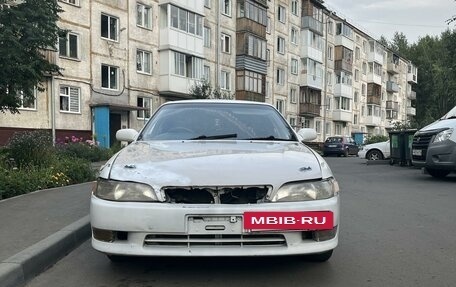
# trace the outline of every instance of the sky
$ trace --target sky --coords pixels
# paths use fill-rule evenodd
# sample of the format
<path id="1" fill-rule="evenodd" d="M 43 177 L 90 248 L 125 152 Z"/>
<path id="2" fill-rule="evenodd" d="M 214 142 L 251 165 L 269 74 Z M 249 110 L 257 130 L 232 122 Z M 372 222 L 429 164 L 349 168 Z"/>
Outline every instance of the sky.
<path id="1" fill-rule="evenodd" d="M 456 14 L 456 1 L 452 0 L 325 0 L 326 6 L 331 10 L 335 10 L 336 14 L 352 22 L 356 26 L 361 26 L 371 36 L 377 39 L 382 35 L 391 40 L 396 31 L 403 32 L 406 36 L 409 44 L 414 43 L 421 37 L 428 35 L 434 36 L 438 36 L 448 28 L 455 29 L 456 22 L 448 25 L 445 21 Z"/>

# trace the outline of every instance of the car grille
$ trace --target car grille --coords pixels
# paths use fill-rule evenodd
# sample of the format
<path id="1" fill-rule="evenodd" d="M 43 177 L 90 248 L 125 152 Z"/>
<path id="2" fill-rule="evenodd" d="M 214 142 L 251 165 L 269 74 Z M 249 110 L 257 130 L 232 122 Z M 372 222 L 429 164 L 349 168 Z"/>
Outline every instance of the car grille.
<path id="1" fill-rule="evenodd" d="M 426 160 L 426 156 L 428 147 L 431 140 L 435 134 L 436 133 L 423 133 L 415 136 L 414 136 L 412 145 L 412 149 L 418 150 L 422 150 L 421 156 L 413 155 L 412 158 L 413 160 L 424 161 Z"/>
<path id="2" fill-rule="evenodd" d="M 237 235 L 216 234 L 206 235 L 177 235 L 155 234 L 150 234 L 145 237 L 144 244 L 147 246 L 156 246 L 189 247 L 203 247 L 226 246 L 240 247 L 255 246 L 260 246 L 264 247 L 271 246 L 277 247 L 278 246 L 286 246 L 286 241 L 284 235 L 280 234 L 259 234 Z"/>
<path id="3" fill-rule="evenodd" d="M 241 187 L 165 187 L 163 190 L 166 196 L 166 201 L 171 203 L 194 204 L 253 204 L 263 202 L 266 200 L 266 196 L 273 187 L 267 186 L 243 186 Z"/>

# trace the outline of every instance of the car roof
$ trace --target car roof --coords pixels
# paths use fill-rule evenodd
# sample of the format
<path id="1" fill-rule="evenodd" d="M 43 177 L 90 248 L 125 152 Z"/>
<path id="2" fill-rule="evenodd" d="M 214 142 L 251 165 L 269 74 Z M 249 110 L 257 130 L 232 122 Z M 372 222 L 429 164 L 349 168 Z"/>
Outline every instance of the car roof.
<path id="1" fill-rule="evenodd" d="M 191 100 L 184 100 L 172 101 L 164 103 L 163 105 L 178 104 L 195 104 L 199 103 L 210 104 L 233 104 L 246 105 L 244 104 L 254 105 L 269 106 L 273 107 L 271 104 L 262 102 L 247 101 L 239 100 L 230 100 L 210 99 L 193 99 Z"/>

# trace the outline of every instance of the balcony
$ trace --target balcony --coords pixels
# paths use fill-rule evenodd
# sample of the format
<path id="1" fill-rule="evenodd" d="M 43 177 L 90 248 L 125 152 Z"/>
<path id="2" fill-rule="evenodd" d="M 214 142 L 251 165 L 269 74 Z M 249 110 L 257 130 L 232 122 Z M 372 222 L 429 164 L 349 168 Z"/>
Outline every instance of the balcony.
<path id="1" fill-rule="evenodd" d="M 386 101 L 386 110 L 390 110 L 397 111 L 399 110 L 398 106 L 398 102 L 390 101 Z"/>
<path id="2" fill-rule="evenodd" d="M 341 96 L 344 97 L 352 99 L 353 97 L 353 88 L 351 85 L 341 84 L 335 84 L 334 89 L 334 96 L 339 97 Z"/>
<path id="3" fill-rule="evenodd" d="M 399 92 L 399 87 L 396 82 L 391 81 L 387 81 L 386 84 L 386 91 L 391 93 L 395 93 Z"/>
<path id="4" fill-rule="evenodd" d="M 367 104 L 369 104 L 380 105 L 381 103 L 381 96 L 372 96 L 368 95 L 367 98 Z"/>
<path id="5" fill-rule="evenodd" d="M 400 73 L 400 69 L 399 64 L 394 63 L 390 62 L 388 62 L 387 65 L 387 72 L 392 74 L 396 74 Z"/>
<path id="6" fill-rule="evenodd" d="M 263 94 L 253 92 L 249 91 L 236 91 L 236 95 L 235 96 L 236 100 L 252 101 L 257 102 L 265 102 L 265 95 Z"/>
<path id="7" fill-rule="evenodd" d="M 350 122 L 352 122 L 352 111 L 342 110 L 338 109 L 340 110 L 334 110 L 332 116 L 333 121 Z"/>
<path id="8" fill-rule="evenodd" d="M 413 107 L 407 107 L 407 115 L 411 116 L 415 116 L 416 114 L 416 109 Z"/>
<path id="9" fill-rule="evenodd" d="M 367 126 L 372 126 L 376 127 L 381 125 L 381 117 L 377 116 L 376 116 L 370 115 L 372 116 L 366 116 L 364 123 Z"/>
<path id="10" fill-rule="evenodd" d="M 370 51 L 368 54 L 368 61 L 371 62 L 375 62 L 382 65 L 383 63 L 383 54 L 377 53 L 379 52 L 374 52 Z"/>
<path id="11" fill-rule="evenodd" d="M 351 39 L 343 35 L 336 35 L 335 38 L 335 43 L 334 41 L 335 46 L 343 46 L 347 48 L 352 51 L 354 50 L 354 43 L 353 39 Z"/>
<path id="12" fill-rule="evenodd" d="M 300 86 L 305 86 L 313 88 L 318 90 L 322 90 L 323 86 L 322 82 L 322 78 L 315 75 L 305 74 L 306 73 L 302 74 L 301 73 L 301 77 Z"/>
<path id="13" fill-rule="evenodd" d="M 312 31 L 321 35 L 323 35 L 323 23 L 319 21 L 311 16 L 305 16 L 301 18 L 301 25 L 302 29 L 308 29 Z"/>
<path id="14" fill-rule="evenodd" d="M 243 31 L 252 33 L 263 38 L 266 38 L 266 27 L 257 22 L 254 21 L 248 18 L 237 18 L 236 23 L 236 28 L 238 32 L 239 32 Z"/>
<path id="15" fill-rule="evenodd" d="M 182 98 L 183 99 L 188 98 L 192 98 L 187 94 L 189 94 L 190 88 L 195 85 L 198 81 L 194 79 L 189 78 L 177 75 L 170 74 L 168 75 L 160 75 L 159 82 L 159 93 L 165 95 L 172 95 L 178 98 Z"/>
<path id="16" fill-rule="evenodd" d="M 374 73 L 368 73 L 367 80 L 368 83 L 374 83 L 380 85 L 382 84 L 382 78 L 381 76 Z"/>
<path id="17" fill-rule="evenodd" d="M 409 64 L 408 66 L 407 75 L 407 81 L 410 83 L 417 83 L 417 69 L 413 64 Z"/>
<path id="18" fill-rule="evenodd" d="M 181 51 L 184 46 L 186 51 L 199 57 L 204 58 L 203 39 L 202 37 L 186 33 L 182 31 L 169 27 L 164 28 L 160 29 L 160 46 L 159 48 L 160 52 L 164 50 L 171 50 L 174 48 Z"/>
<path id="19" fill-rule="evenodd" d="M 348 72 L 351 73 L 353 72 L 353 68 L 352 64 L 344 60 L 336 60 L 335 63 L 335 70 L 343 70 Z"/>
<path id="20" fill-rule="evenodd" d="M 305 45 L 302 45 L 301 52 L 301 58 L 309 58 L 314 60 L 320 63 L 323 63 L 323 51 L 317 49 L 313 47 Z"/>
<path id="21" fill-rule="evenodd" d="M 320 111 L 321 110 L 320 107 L 322 107 L 318 104 L 312 103 L 300 103 L 299 108 L 299 114 L 302 116 L 318 117 L 321 116 Z"/>
<path id="22" fill-rule="evenodd" d="M 409 91 L 407 95 L 408 99 L 412 100 L 416 100 L 416 92 L 414 91 Z"/>
<path id="23" fill-rule="evenodd" d="M 384 50 L 381 44 L 374 40 L 369 41 L 368 61 L 371 62 L 375 62 L 381 65 L 383 65 L 384 57 Z"/>

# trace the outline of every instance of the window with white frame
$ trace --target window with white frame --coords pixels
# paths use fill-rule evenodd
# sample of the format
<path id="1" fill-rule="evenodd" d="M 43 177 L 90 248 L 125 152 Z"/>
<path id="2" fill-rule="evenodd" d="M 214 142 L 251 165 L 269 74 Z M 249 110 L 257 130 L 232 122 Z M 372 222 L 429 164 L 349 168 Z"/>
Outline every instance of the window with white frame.
<path id="1" fill-rule="evenodd" d="M 327 22 L 328 28 L 328 34 L 329 34 L 333 35 L 334 33 L 334 25 L 333 20 L 332 22 L 331 20 Z"/>
<path id="2" fill-rule="evenodd" d="M 251 91 L 252 92 L 263 94 L 263 75 L 255 72 L 250 71 L 246 71 L 240 70 L 242 71 L 236 71 L 236 76 L 237 84 L 236 88 L 239 90 Z"/>
<path id="3" fill-rule="evenodd" d="M 78 49 L 79 50 L 78 44 L 79 40 L 79 35 L 75 33 L 69 32 L 66 33 L 66 34 L 60 37 L 59 38 L 59 55 L 63 57 L 78 59 L 79 55 Z"/>
<path id="4" fill-rule="evenodd" d="M 297 89 L 295 88 L 291 88 L 290 91 L 290 103 L 295 104 L 297 101 Z"/>
<path id="5" fill-rule="evenodd" d="M 80 89 L 76 87 L 66 86 L 60 86 L 60 111 L 62 112 L 79 113 L 80 111 Z"/>
<path id="6" fill-rule="evenodd" d="M 346 111 L 350 111 L 350 99 L 345 97 L 335 97 L 335 109 L 346 110 Z"/>
<path id="7" fill-rule="evenodd" d="M 358 115 L 354 114 L 353 124 L 356 125 L 358 124 Z"/>
<path id="8" fill-rule="evenodd" d="M 298 30 L 294 27 L 291 28 L 290 40 L 292 44 L 298 44 Z"/>
<path id="9" fill-rule="evenodd" d="M 330 135 L 331 133 L 331 123 L 328 123 L 327 121 L 326 126 L 326 130 L 325 128 L 326 135 Z"/>
<path id="10" fill-rule="evenodd" d="M 203 70 L 203 79 L 208 83 L 210 83 L 210 66 L 204 65 Z"/>
<path id="11" fill-rule="evenodd" d="M 342 124 L 338 123 L 336 123 L 335 126 L 335 134 L 338 135 L 342 135 Z"/>
<path id="12" fill-rule="evenodd" d="M 302 127 L 305 128 L 310 128 L 310 119 L 304 119 L 303 124 L 302 122 Z"/>
<path id="13" fill-rule="evenodd" d="M 267 42 L 264 40 L 254 36 L 250 35 L 248 35 L 247 48 L 247 54 L 251 56 L 259 58 L 263 60 L 267 60 L 266 57 L 266 52 Z"/>
<path id="14" fill-rule="evenodd" d="M 151 114 L 151 108 L 152 100 L 151 98 L 143 97 L 138 97 L 137 100 L 137 107 L 142 108 L 144 109 L 142 109 L 137 111 L 137 118 L 140 119 L 149 119 Z"/>
<path id="15" fill-rule="evenodd" d="M 204 2 L 204 6 L 208 8 L 211 8 L 211 0 L 205 0 Z"/>
<path id="16" fill-rule="evenodd" d="M 231 79 L 230 72 L 221 70 L 221 74 L 220 85 L 220 89 L 225 90 L 230 90 L 231 84 Z"/>
<path id="17" fill-rule="evenodd" d="M 267 17 L 267 21 L 266 30 L 267 33 L 271 33 L 271 18 L 269 17 Z"/>
<path id="18" fill-rule="evenodd" d="M 203 36 L 203 17 L 199 15 L 181 8 L 177 7 L 173 5 L 169 5 L 171 6 L 170 11 L 170 26 L 179 30 L 190 34 L 199 36 Z"/>
<path id="19" fill-rule="evenodd" d="M 118 88 L 118 67 L 102 64 L 101 66 L 101 70 L 102 88 L 117 90 Z"/>
<path id="20" fill-rule="evenodd" d="M 152 68 L 151 70 L 152 61 L 152 57 L 150 52 L 145 51 L 141 50 L 137 50 L 136 61 L 137 68 L 137 72 L 151 74 Z"/>
<path id="21" fill-rule="evenodd" d="M 321 133 L 321 121 L 315 121 L 315 129 L 317 133 Z"/>
<path id="22" fill-rule="evenodd" d="M 290 126 L 294 128 L 297 126 L 296 123 L 296 119 L 295 117 L 291 117 L 290 115 L 289 122 Z"/>
<path id="23" fill-rule="evenodd" d="M 291 74 L 297 75 L 298 73 L 298 59 L 291 59 Z"/>
<path id="24" fill-rule="evenodd" d="M 210 27 L 204 26 L 203 31 L 204 48 L 205 47 L 211 48 L 211 31 Z"/>
<path id="25" fill-rule="evenodd" d="M 358 82 L 359 80 L 359 70 L 357 69 L 355 69 L 354 78 L 355 76 L 355 81 Z"/>
<path id="26" fill-rule="evenodd" d="M 270 49 L 266 49 L 266 56 L 267 66 L 270 66 L 270 59 L 271 61 L 270 56 Z"/>
<path id="27" fill-rule="evenodd" d="M 292 14 L 297 16 L 298 14 L 298 1 L 294 0 L 292 0 L 291 3 L 291 10 Z"/>
<path id="28" fill-rule="evenodd" d="M 285 83 L 285 70 L 280 68 L 279 67 L 276 71 L 276 83 L 279 85 L 284 85 Z"/>
<path id="29" fill-rule="evenodd" d="M 220 8 L 221 8 L 221 13 L 228 16 L 231 16 L 231 0 L 221 0 L 222 4 Z"/>
<path id="30" fill-rule="evenodd" d="M 278 14 L 277 12 L 278 19 L 280 22 L 285 23 L 286 21 L 286 11 L 285 7 L 284 7 L 280 5 L 278 7 Z"/>
<path id="31" fill-rule="evenodd" d="M 282 114 L 284 114 L 285 108 L 285 101 L 280 99 L 277 99 L 276 102 L 276 109 Z"/>
<path id="32" fill-rule="evenodd" d="M 19 95 L 20 97 L 20 106 L 18 107 L 19 109 L 32 110 L 36 110 L 36 89 L 34 89 L 33 94 L 31 98 L 25 98 L 22 90 Z"/>
<path id="33" fill-rule="evenodd" d="M 174 74 L 190 78 L 197 79 L 203 79 L 203 59 L 189 55 L 177 52 L 173 52 L 174 54 Z"/>
<path id="34" fill-rule="evenodd" d="M 328 52 L 327 50 L 328 54 L 328 58 L 329 60 L 333 60 L 333 46 L 329 45 L 328 46 Z"/>
<path id="35" fill-rule="evenodd" d="M 332 81 L 333 77 L 332 72 L 328 71 L 327 74 L 327 84 L 328 86 L 332 86 Z"/>
<path id="36" fill-rule="evenodd" d="M 222 33 L 221 38 L 221 42 L 222 52 L 226 53 L 230 53 L 231 51 L 231 36 L 230 36 L 226 34 Z"/>
<path id="37" fill-rule="evenodd" d="M 119 19 L 116 17 L 105 14 L 101 14 L 101 37 L 107 39 L 114 40 L 112 41 L 117 41 L 118 39 L 119 25 Z"/>
<path id="38" fill-rule="evenodd" d="M 356 104 L 359 100 L 359 91 L 357 90 L 355 91 L 354 92 L 354 101 Z"/>
<path id="39" fill-rule="evenodd" d="M 153 28 L 152 27 L 152 8 L 143 4 L 137 3 L 136 7 L 137 9 L 137 26 L 149 29 Z"/>
<path id="40" fill-rule="evenodd" d="M 60 0 L 60 2 L 62 2 L 74 5 L 79 6 L 79 0 Z"/>
<path id="41" fill-rule="evenodd" d="M 285 39 L 279 36 L 277 39 L 277 52 L 281 54 L 284 54 L 285 52 Z"/>
<path id="42" fill-rule="evenodd" d="M 186 75 L 186 70 L 185 66 L 186 62 L 186 55 L 182 53 L 176 52 L 174 52 L 174 74 L 184 76 Z"/>
<path id="43" fill-rule="evenodd" d="M 357 47 L 355 49 L 355 59 L 358 60 L 360 59 L 360 49 L 361 48 Z"/>

